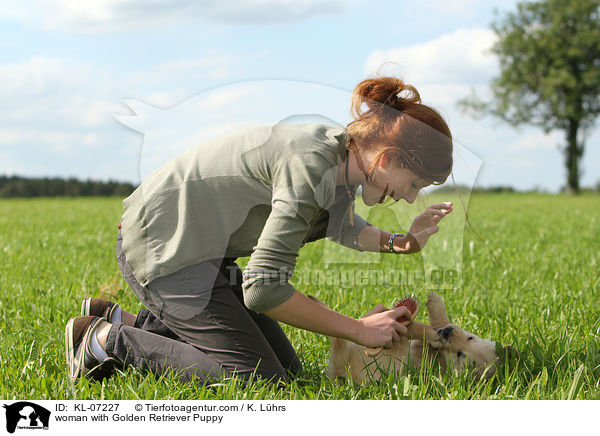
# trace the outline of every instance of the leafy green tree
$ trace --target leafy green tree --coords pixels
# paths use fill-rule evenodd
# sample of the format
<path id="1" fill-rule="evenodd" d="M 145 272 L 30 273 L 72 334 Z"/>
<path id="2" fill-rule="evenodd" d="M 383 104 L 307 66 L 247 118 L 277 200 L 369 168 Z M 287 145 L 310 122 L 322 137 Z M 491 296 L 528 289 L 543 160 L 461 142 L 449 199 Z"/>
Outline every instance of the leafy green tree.
<path id="1" fill-rule="evenodd" d="M 490 114 L 514 126 L 528 124 L 541 127 L 546 133 L 558 129 L 565 133 L 566 145 L 561 148 L 564 154 L 567 173 L 566 190 L 571 193 L 579 193 L 580 162 L 584 152 L 585 138 L 600 112 L 600 0 L 545 0 L 518 3 L 516 12 L 510 12 L 496 21 L 492 27 L 498 38 L 491 51 L 499 57 L 500 74 L 491 82 L 492 102 L 484 102 L 474 94 L 458 103 L 462 109 L 475 115 Z"/>

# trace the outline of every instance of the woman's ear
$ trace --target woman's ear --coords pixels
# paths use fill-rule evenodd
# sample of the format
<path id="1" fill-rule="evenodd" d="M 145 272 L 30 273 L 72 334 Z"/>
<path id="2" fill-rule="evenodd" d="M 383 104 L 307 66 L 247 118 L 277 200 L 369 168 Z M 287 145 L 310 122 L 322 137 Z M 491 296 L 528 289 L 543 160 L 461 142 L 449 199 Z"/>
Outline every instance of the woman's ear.
<path id="1" fill-rule="evenodd" d="M 379 161 L 379 165 L 382 169 L 386 168 L 386 166 L 390 164 L 392 160 L 392 156 L 391 152 L 387 151 L 382 154 L 380 159 Z"/>

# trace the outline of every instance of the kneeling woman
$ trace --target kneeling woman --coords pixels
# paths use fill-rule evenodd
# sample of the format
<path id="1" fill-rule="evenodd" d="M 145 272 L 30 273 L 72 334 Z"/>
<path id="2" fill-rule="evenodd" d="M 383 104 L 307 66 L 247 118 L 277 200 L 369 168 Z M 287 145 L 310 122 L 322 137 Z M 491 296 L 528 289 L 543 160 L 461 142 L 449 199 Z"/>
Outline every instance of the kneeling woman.
<path id="1" fill-rule="evenodd" d="M 71 380 L 84 376 L 100 379 L 110 374 L 114 368 L 130 365 L 160 374 L 168 370 L 178 370 L 185 381 L 195 377 L 201 381 L 236 375 L 247 378 L 253 373 L 270 381 L 286 380 L 301 368 L 300 360 L 277 321 L 318 333 L 344 338 L 369 347 L 388 346 L 407 330 L 396 320 L 407 308 L 385 309 L 356 320 L 322 306 L 301 294 L 289 282 L 299 250 L 304 244 L 324 237 L 359 251 L 410 253 L 419 251 L 437 230 L 439 221 L 452 210 L 452 203 L 433 204 L 413 221 L 408 235 L 389 233 L 373 226 L 353 212 L 355 189 L 362 185 L 362 198 L 369 207 L 384 201 L 387 196 L 412 203 L 422 187 L 445 182 L 452 169 L 452 139 L 447 125 L 436 111 L 421 103 L 416 89 L 391 76 L 362 81 L 354 90 L 352 106 L 355 119 L 346 128 L 319 124 L 288 124 L 248 127 L 199 145 L 179 155 L 147 178 L 124 203 L 124 212 L 117 239 L 117 257 L 124 279 L 145 306 L 136 316 L 121 309 L 117 304 L 99 299 L 84 299 L 81 316 L 70 319 L 66 328 L 67 361 Z M 243 273 L 235 262 L 236 257 L 251 256 Z"/>

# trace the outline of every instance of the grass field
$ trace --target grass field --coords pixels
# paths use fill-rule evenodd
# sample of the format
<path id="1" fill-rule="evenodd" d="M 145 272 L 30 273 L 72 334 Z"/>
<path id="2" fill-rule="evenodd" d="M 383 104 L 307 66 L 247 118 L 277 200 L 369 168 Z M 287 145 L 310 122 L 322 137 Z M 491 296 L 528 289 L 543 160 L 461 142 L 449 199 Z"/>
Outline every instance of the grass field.
<path id="1" fill-rule="evenodd" d="M 156 379 L 130 367 L 101 384 L 84 380 L 73 386 L 67 381 L 64 352 L 64 325 L 69 318 L 78 314 L 83 297 L 100 296 L 118 301 L 127 311 L 136 312 L 140 304 L 120 277 L 114 254 L 116 228 L 121 212 L 121 198 L 66 199 L 20 199 L 0 201 L 0 372 L 0 397 L 4 399 L 474 399 L 600 399 L 600 196 L 569 197 L 527 194 L 473 195 L 468 209 L 472 225 L 488 245 L 488 249 L 470 230 L 465 231 L 463 250 L 456 254 L 463 264 L 462 285 L 455 290 L 441 290 L 452 321 L 480 336 L 513 344 L 520 351 L 520 360 L 503 366 L 490 381 L 475 381 L 468 372 L 460 375 L 416 372 L 369 387 L 333 383 L 324 376 L 329 344 L 327 337 L 284 326 L 305 366 L 301 376 L 284 389 L 276 390 L 258 381 L 243 387 L 239 380 L 227 379 L 206 388 L 193 383 L 181 384 L 173 374 Z M 412 292 L 423 302 L 428 294 L 427 285 L 400 286 L 379 283 L 365 286 L 298 285 L 299 291 L 314 294 L 342 313 L 358 317 L 378 303 L 390 304 L 395 298 Z M 423 268 L 420 256 L 384 256 L 379 261 L 360 264 L 361 269 Z M 301 248 L 297 271 L 321 267 L 323 250 L 334 243 L 321 240 Z M 386 214 L 370 216 L 372 222 L 385 230 L 396 230 Z M 438 243 L 451 232 L 442 225 Z M 356 268 L 351 264 L 340 264 L 338 268 Z M 242 267 L 247 259 L 239 259 Z"/>

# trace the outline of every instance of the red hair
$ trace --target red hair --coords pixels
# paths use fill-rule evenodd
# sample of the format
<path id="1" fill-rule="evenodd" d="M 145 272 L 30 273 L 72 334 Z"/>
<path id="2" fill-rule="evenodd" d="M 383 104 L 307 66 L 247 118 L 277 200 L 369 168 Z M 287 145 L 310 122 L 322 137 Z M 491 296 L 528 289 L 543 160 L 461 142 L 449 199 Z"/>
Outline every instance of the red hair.
<path id="1" fill-rule="evenodd" d="M 437 111 L 421 102 L 420 94 L 412 85 L 406 84 L 400 79 L 392 77 L 381 77 L 362 81 L 355 87 L 352 97 L 352 113 L 354 120 L 347 125 L 346 130 L 349 136 L 347 148 L 354 151 L 368 150 L 375 152 L 375 158 L 371 161 L 366 176 L 371 177 L 382 155 L 388 152 L 395 163 L 403 168 L 407 168 L 423 179 L 434 184 L 444 184 L 452 169 L 452 136 L 447 124 Z M 363 110 L 363 103 L 368 109 Z"/>

